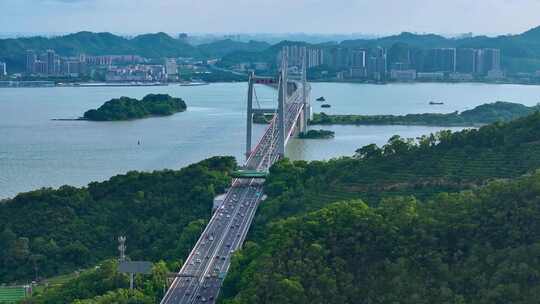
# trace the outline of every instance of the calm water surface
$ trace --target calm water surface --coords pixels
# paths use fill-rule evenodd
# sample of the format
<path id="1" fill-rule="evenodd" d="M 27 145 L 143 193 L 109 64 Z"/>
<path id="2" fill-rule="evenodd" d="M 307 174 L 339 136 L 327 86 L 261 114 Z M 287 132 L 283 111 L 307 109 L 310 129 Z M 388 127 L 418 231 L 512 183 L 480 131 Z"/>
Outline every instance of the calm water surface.
<path id="1" fill-rule="evenodd" d="M 57 187 L 64 184 L 84 185 L 91 181 L 99 181 L 130 170 L 176 169 L 211 156 L 220 155 L 231 155 L 241 159 L 244 148 L 245 108 L 246 83 L 233 83 L 194 87 L 169 86 L 165 87 L 85 88 L 37 88 L 0 90 L 0 198 L 10 197 L 20 192 L 43 187 Z M 354 84 L 313 83 L 313 98 L 324 96 L 332 108 L 323 110 L 328 113 L 351 114 L 399 114 L 429 112 L 449 112 L 467 109 L 483 103 L 503 100 L 532 105 L 540 102 L 540 86 L 464 84 L 366 85 Z M 436 127 L 400 126 L 332 126 L 323 128 L 336 131 L 336 138 L 331 140 L 292 140 L 288 147 L 288 153 L 291 158 L 308 160 L 323 159 L 353 154 L 357 148 L 370 143 L 384 144 L 391 135 L 398 134 L 404 137 L 415 137 L 440 130 Z M 153 118 L 124 122 L 52 121 L 51 118 L 74 118 L 82 115 L 86 110 L 99 107 L 106 100 L 120 96 L 141 97 L 149 93 L 165 93 L 184 98 L 188 104 L 188 111 L 164 118 Z M 257 87 L 258 100 L 262 107 L 272 107 L 277 92 L 267 87 Z M 432 107 L 427 104 L 430 100 L 443 101 L 445 105 Z M 259 136 L 263 131 L 263 126 L 256 126 L 254 135 Z M 314 101 L 314 112 L 321 112 L 320 102 Z"/>

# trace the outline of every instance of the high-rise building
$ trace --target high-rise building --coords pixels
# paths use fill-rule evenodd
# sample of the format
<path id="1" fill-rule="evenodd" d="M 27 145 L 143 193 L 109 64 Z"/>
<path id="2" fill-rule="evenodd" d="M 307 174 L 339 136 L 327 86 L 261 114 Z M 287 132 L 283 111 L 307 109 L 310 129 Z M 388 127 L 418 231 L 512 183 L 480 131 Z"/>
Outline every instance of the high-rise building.
<path id="1" fill-rule="evenodd" d="M 7 64 L 4 62 L 0 62 L 0 77 L 5 76 L 7 76 Z"/>
<path id="2" fill-rule="evenodd" d="M 48 66 L 46 62 L 41 60 L 38 60 L 34 62 L 33 73 L 45 75 L 48 73 Z"/>
<path id="3" fill-rule="evenodd" d="M 350 60 L 349 58 L 350 64 L 351 68 L 365 68 L 366 64 L 366 52 L 363 50 L 352 50 L 349 54 Z"/>
<path id="4" fill-rule="evenodd" d="M 484 68 L 486 72 L 495 71 L 500 71 L 501 69 L 501 54 L 500 49 L 493 49 L 489 48 L 491 49 L 485 49 L 483 50 L 484 54 Z"/>
<path id="5" fill-rule="evenodd" d="M 456 62 L 456 72 L 461 73 L 466 73 L 471 74 L 476 73 L 476 69 L 477 65 L 476 63 L 477 55 L 477 50 L 469 48 L 465 48 L 461 49 L 457 49 Z"/>
<path id="6" fill-rule="evenodd" d="M 370 50 L 371 55 L 367 60 L 366 68 L 367 72 L 367 77 L 374 80 L 381 81 L 385 80 L 387 76 L 388 67 L 387 62 L 387 54 L 386 49 L 379 47 Z"/>
<path id="7" fill-rule="evenodd" d="M 26 55 L 26 73 L 29 74 L 35 73 L 34 67 L 37 60 L 37 56 L 35 51 L 31 50 L 27 50 Z"/>
<path id="8" fill-rule="evenodd" d="M 317 48 L 311 48 L 307 49 L 307 67 L 310 68 L 316 67 L 321 65 L 324 64 L 324 53 L 323 49 Z"/>
<path id="9" fill-rule="evenodd" d="M 165 69 L 167 76 L 168 79 L 171 80 L 177 80 L 178 78 L 178 68 L 177 64 L 176 59 L 172 58 L 166 58 L 165 61 Z"/>
<path id="10" fill-rule="evenodd" d="M 420 70 L 424 72 L 456 72 L 456 48 L 437 48 L 435 49 L 430 49 L 425 51 L 423 66 Z"/>
<path id="11" fill-rule="evenodd" d="M 57 59 L 58 59 L 54 50 L 49 49 L 49 50 L 46 51 L 46 56 L 45 61 L 47 65 L 47 74 L 52 75 L 56 74 L 56 69 Z"/>

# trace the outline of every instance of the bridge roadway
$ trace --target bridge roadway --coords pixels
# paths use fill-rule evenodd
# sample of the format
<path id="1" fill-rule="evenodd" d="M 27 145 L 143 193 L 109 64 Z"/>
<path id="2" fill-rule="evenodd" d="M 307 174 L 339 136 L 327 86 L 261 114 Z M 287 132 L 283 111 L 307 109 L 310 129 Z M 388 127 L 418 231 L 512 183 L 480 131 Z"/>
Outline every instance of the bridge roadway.
<path id="1" fill-rule="evenodd" d="M 262 197 L 262 180 L 253 179 L 245 180 L 235 179 L 226 195 L 223 204 L 217 209 L 162 300 L 161 304 L 215 303 L 218 294 L 225 275 L 229 267 L 232 254 L 242 246 Z M 252 152 L 246 163 L 248 167 L 265 170 L 280 157 L 277 149 L 277 138 L 278 134 L 277 117 L 274 117 L 258 144 Z M 285 121 L 286 134 L 287 138 L 293 133 L 303 105 L 297 88 L 288 99 L 293 101 L 286 104 Z"/>

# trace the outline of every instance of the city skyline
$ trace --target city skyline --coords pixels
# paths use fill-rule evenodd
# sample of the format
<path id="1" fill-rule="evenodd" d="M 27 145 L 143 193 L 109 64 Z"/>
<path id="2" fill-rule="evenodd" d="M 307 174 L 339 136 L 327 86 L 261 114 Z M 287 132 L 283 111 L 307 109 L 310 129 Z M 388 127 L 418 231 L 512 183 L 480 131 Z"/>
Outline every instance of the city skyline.
<path id="1" fill-rule="evenodd" d="M 364 0 L 339 0 L 331 2 L 319 0 L 299 0 L 294 2 L 262 0 L 255 2 L 244 0 L 236 0 L 224 2 L 212 1 L 199 2 L 164 0 L 159 1 L 139 0 L 133 5 L 134 1 L 120 0 L 116 1 L 96 0 L 3 0 L 0 4 L 0 11 L 4 12 L 0 22 L 0 27 L 4 33 L 62 33 L 86 30 L 98 32 L 103 31 L 122 33 L 164 32 L 217 33 L 304 33 L 319 34 L 364 33 L 384 35 L 406 31 L 422 33 L 456 34 L 469 32 L 492 35 L 503 34 L 517 34 L 539 25 L 536 12 L 540 11 L 540 0 L 490 0 L 479 2 L 457 0 L 447 3 L 423 0 L 402 1 L 392 0 L 380 1 L 376 3 Z"/>

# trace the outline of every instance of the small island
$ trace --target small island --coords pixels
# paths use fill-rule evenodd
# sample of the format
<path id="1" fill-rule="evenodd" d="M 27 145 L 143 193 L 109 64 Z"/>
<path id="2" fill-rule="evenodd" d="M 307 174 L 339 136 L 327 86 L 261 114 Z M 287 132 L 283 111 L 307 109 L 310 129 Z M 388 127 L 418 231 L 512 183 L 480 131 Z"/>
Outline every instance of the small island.
<path id="1" fill-rule="evenodd" d="M 97 121 L 117 121 L 138 119 L 155 116 L 169 116 L 179 112 L 184 112 L 187 108 L 186 103 L 180 98 L 171 97 L 169 94 L 148 94 L 142 100 L 126 97 L 122 97 L 109 100 L 97 109 L 93 109 L 85 112 L 82 118 L 84 120 Z"/>
<path id="2" fill-rule="evenodd" d="M 460 113 L 456 112 L 444 114 L 436 113 L 413 114 L 401 115 L 328 115 L 324 113 L 315 113 L 310 123 L 312 125 L 331 125 L 335 124 L 342 125 L 417 125 L 440 126 L 473 126 L 489 124 L 500 121 L 505 122 L 529 115 L 540 110 L 540 105 L 529 107 L 521 104 L 499 101 L 494 103 L 480 105 L 473 109 L 464 111 Z"/>
<path id="3" fill-rule="evenodd" d="M 301 133 L 299 134 L 299 138 L 304 139 L 327 139 L 334 138 L 335 134 L 335 132 L 327 130 L 323 130 L 321 129 L 319 130 L 310 130 L 306 133 Z"/>
<path id="4" fill-rule="evenodd" d="M 257 114 L 253 115 L 253 123 L 256 124 L 266 124 L 270 123 L 273 118 L 274 114 Z"/>

